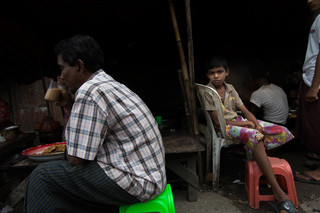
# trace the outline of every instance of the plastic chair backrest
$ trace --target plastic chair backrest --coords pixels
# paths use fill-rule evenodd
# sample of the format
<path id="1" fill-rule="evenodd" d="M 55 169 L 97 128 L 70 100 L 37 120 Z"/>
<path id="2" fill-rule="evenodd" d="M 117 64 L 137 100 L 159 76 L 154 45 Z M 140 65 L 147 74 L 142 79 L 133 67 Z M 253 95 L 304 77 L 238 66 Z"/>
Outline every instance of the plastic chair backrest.
<path id="1" fill-rule="evenodd" d="M 149 201 L 144 203 L 138 203 L 130 205 L 120 206 L 119 211 L 119 213 L 145 213 L 150 212 L 171 213 L 175 213 L 175 209 L 173 196 L 170 183 L 169 185 L 168 183 L 164 191 L 158 196 L 152 200 Z"/>
<path id="2" fill-rule="evenodd" d="M 210 152 L 212 153 L 212 165 L 213 181 L 212 185 L 214 190 L 218 189 L 219 180 L 220 166 L 220 152 L 222 147 L 226 145 L 235 144 L 236 142 L 230 139 L 226 135 L 226 125 L 223 111 L 221 98 L 217 92 L 212 88 L 208 86 L 196 83 L 195 84 L 199 101 L 201 105 L 203 111 L 205 115 L 207 125 L 206 126 L 205 132 L 202 132 L 205 136 L 207 147 L 207 169 L 208 167 L 209 158 L 211 157 Z M 223 138 L 218 137 L 216 132 L 211 118 L 208 112 L 205 108 L 205 97 L 210 98 L 214 101 L 215 109 L 217 111 L 219 122 L 220 127 Z M 200 124 L 199 126 L 199 131 L 201 131 Z"/>
<path id="3" fill-rule="evenodd" d="M 207 124 L 210 129 L 215 132 L 214 128 L 213 123 L 209 114 L 205 109 L 204 107 L 205 105 L 205 98 L 206 96 L 211 99 L 213 100 L 215 109 L 217 111 L 219 122 L 223 137 L 227 139 L 225 129 L 226 129 L 226 125 L 222 106 L 223 104 L 219 95 L 214 89 L 208 86 L 195 83 L 200 104 L 205 114 Z"/>

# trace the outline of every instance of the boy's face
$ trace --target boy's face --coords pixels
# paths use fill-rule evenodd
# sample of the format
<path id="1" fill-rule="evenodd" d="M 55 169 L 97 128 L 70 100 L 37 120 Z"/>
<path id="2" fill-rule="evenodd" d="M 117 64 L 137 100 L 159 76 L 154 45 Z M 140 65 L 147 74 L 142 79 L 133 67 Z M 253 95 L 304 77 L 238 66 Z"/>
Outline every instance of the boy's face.
<path id="1" fill-rule="evenodd" d="M 307 0 L 307 3 L 311 11 L 315 11 L 320 9 L 320 0 Z"/>
<path id="2" fill-rule="evenodd" d="M 207 75 L 208 78 L 212 83 L 215 87 L 219 87 L 222 86 L 225 79 L 228 75 L 229 74 L 229 70 L 227 70 L 222 66 L 218 67 L 216 67 L 208 70 Z"/>

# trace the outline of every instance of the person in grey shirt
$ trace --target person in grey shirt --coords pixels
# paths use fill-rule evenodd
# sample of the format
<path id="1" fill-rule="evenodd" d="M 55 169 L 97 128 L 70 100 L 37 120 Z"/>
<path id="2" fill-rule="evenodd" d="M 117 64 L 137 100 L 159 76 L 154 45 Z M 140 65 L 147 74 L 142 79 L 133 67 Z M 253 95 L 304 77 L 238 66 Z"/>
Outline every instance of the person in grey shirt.
<path id="1" fill-rule="evenodd" d="M 250 111 L 258 117 L 262 117 L 260 119 L 281 125 L 285 125 L 286 124 L 289 113 L 288 99 L 286 94 L 282 88 L 270 82 L 268 78 L 269 74 L 270 73 L 266 71 L 264 63 L 259 61 L 258 62 L 254 62 L 250 64 L 249 70 L 251 79 L 254 84 L 255 91 L 251 94 L 249 106 Z"/>

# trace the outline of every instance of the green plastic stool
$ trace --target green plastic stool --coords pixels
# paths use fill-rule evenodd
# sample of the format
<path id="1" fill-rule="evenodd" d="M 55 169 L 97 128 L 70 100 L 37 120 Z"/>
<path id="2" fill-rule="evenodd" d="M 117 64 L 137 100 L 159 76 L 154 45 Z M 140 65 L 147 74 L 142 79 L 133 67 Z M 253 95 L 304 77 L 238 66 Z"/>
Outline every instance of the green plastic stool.
<path id="1" fill-rule="evenodd" d="M 119 211 L 119 213 L 143 213 L 150 212 L 171 213 L 175 213 L 175 208 L 174 203 L 173 196 L 170 183 L 169 185 L 168 183 L 164 191 L 158 196 L 152 200 L 149 201 L 145 203 L 138 203 L 130 205 L 120 206 Z"/>

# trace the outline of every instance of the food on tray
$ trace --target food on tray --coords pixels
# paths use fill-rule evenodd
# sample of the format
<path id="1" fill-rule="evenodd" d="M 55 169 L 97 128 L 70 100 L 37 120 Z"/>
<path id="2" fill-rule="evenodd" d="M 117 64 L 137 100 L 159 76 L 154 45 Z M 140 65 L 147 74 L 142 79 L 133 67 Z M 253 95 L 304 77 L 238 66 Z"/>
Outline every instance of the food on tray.
<path id="1" fill-rule="evenodd" d="M 50 146 L 40 153 L 37 153 L 37 155 L 46 155 L 51 154 L 64 152 L 66 147 L 66 145 L 64 144 L 60 144 L 56 145 L 52 145 Z"/>

